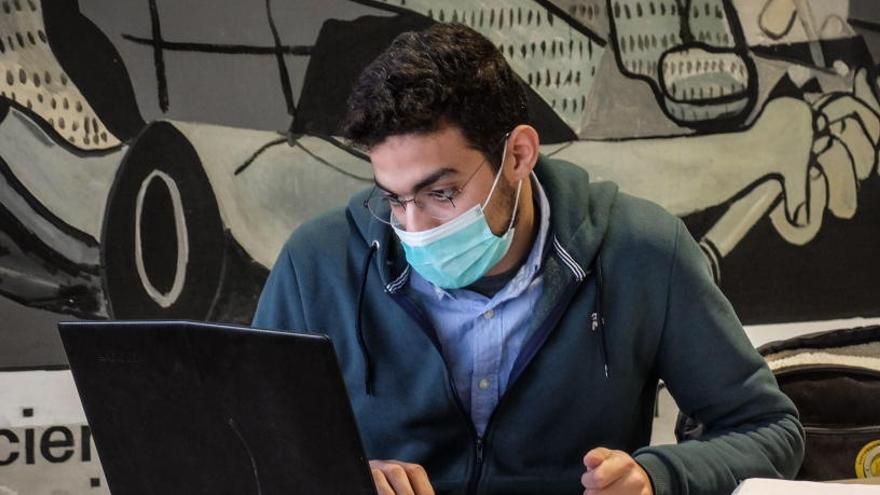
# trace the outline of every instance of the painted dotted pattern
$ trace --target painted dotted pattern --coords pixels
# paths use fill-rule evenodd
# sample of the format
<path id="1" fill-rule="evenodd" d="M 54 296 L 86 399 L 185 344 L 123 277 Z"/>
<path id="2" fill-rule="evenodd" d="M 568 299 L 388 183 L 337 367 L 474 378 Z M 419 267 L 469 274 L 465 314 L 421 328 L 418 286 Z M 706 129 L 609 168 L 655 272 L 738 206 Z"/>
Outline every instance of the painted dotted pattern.
<path id="1" fill-rule="evenodd" d="M 468 26 L 490 39 L 501 51 L 512 68 L 552 109 L 578 135 L 583 125 L 587 96 L 603 56 L 605 48 L 555 15 L 549 10 L 531 1 L 513 0 L 505 2 L 503 8 L 495 1 L 449 0 L 439 3 L 429 0 L 384 0 L 387 3 L 406 8 L 441 22 L 459 22 Z"/>
<path id="2" fill-rule="evenodd" d="M 683 44 L 681 36 L 682 26 L 680 6 L 678 1 L 649 1 L 615 0 L 612 4 L 611 8 L 616 30 L 616 39 L 619 49 L 621 63 L 626 71 L 655 79 L 658 77 L 659 63 L 662 54 Z M 686 15 L 687 28 L 693 36 L 694 41 L 718 48 L 734 48 L 734 42 L 722 4 L 719 0 L 694 0 L 691 4 L 691 9 Z"/>
<path id="3" fill-rule="evenodd" d="M 574 19 L 595 33 L 603 39 L 608 39 L 610 35 L 609 20 L 606 4 L 606 0 L 555 0 L 554 3 Z"/>
<path id="4" fill-rule="evenodd" d="M 746 91 L 749 77 L 747 68 L 742 58 L 732 53 L 712 53 L 693 49 L 677 53 L 673 56 L 664 59 L 663 66 L 664 80 L 667 85 L 667 94 L 675 100 L 692 101 L 716 98 L 742 93 Z M 714 76 L 714 81 L 710 83 L 700 80 L 705 75 Z"/>
<path id="5" fill-rule="evenodd" d="M 120 141 L 108 131 L 106 127 L 72 81 L 63 70 L 50 49 L 39 2 L 35 0 L 1 0 L 0 5 L 0 96 L 32 112 L 40 117 L 71 145 L 84 150 L 95 150 L 111 148 L 119 145 Z"/>

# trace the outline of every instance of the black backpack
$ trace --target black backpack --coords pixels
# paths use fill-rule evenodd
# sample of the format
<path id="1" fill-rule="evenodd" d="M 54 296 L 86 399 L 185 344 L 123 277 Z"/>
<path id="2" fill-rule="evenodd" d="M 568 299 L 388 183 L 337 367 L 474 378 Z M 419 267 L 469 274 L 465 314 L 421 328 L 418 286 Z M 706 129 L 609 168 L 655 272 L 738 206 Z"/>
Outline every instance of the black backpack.
<path id="1" fill-rule="evenodd" d="M 805 458 L 796 479 L 819 481 L 880 477 L 880 325 L 822 332 L 766 344 L 758 348 L 776 377 L 780 388 L 796 405 L 806 432 Z M 703 430 L 703 425 L 679 413 L 675 434 L 679 441 L 699 437 Z"/>
<path id="2" fill-rule="evenodd" d="M 820 481 L 838 479 L 880 477 L 880 325 L 868 327 L 823 332 L 767 344 L 758 349 L 776 376 L 780 389 L 790 397 L 796 405 L 806 432 L 806 449 L 804 461 L 797 478 Z"/>

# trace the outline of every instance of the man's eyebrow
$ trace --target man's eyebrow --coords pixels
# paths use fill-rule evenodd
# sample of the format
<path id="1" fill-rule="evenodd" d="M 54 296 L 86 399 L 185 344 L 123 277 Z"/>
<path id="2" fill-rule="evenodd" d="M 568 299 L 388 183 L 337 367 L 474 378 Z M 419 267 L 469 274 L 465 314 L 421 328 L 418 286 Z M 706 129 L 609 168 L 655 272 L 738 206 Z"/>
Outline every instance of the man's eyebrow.
<path id="1" fill-rule="evenodd" d="M 459 173 L 456 169 L 445 167 L 432 173 L 415 184 L 411 192 L 413 194 L 433 184 L 449 175 Z M 388 188 L 384 186 L 374 177 L 374 181 L 377 187 L 388 193 L 395 194 Z"/>

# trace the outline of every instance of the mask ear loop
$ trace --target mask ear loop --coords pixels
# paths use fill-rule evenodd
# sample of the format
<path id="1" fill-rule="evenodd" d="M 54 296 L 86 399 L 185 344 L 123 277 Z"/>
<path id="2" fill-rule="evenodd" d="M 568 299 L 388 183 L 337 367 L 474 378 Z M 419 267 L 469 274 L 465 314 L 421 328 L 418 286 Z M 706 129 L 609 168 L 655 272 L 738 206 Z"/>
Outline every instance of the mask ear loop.
<path id="1" fill-rule="evenodd" d="M 504 163 L 506 159 L 507 146 L 509 138 L 510 132 L 505 135 L 504 148 L 501 164 L 500 164 L 498 173 L 497 173 L 489 194 L 486 201 L 481 208 L 485 209 L 491 199 L 493 194 L 502 174 Z M 513 213 L 506 232 L 510 230 L 514 225 L 517 213 L 522 185 L 522 179 L 520 179 L 518 183 Z"/>
<path id="2" fill-rule="evenodd" d="M 513 226 L 515 222 L 516 216 L 518 212 L 518 207 L 520 196 L 522 184 L 522 178 L 518 183 L 515 199 L 514 211 L 513 211 L 511 220 L 506 231 L 510 231 Z"/>
<path id="3" fill-rule="evenodd" d="M 504 163 L 506 159 L 507 146 L 510 133 L 505 134 L 504 147 L 502 158 L 498 171 L 494 180 L 488 196 L 485 202 L 483 203 L 482 208 L 483 210 L 487 206 L 493 195 L 502 174 L 503 170 Z"/>

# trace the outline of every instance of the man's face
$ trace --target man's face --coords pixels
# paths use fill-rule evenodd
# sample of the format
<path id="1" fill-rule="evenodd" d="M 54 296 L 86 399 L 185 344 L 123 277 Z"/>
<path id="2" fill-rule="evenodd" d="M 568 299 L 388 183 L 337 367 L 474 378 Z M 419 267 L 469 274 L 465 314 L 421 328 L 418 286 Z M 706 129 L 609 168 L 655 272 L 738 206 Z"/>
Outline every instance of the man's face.
<path id="1" fill-rule="evenodd" d="M 374 146 L 369 153 L 372 163 L 375 180 L 380 191 L 405 201 L 410 199 L 418 192 L 445 194 L 451 191 L 458 191 L 453 199 L 454 212 L 450 218 L 438 219 L 409 202 L 405 208 L 392 208 L 392 214 L 406 231 L 417 232 L 437 227 L 476 205 L 485 202 L 495 178 L 496 171 L 481 151 L 472 148 L 458 127 L 446 126 L 432 133 L 395 135 Z M 515 193 L 515 189 L 503 174 L 493 195 L 484 211 L 491 230 L 497 235 L 502 235 L 506 230 L 511 218 Z"/>

